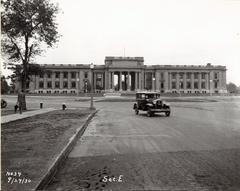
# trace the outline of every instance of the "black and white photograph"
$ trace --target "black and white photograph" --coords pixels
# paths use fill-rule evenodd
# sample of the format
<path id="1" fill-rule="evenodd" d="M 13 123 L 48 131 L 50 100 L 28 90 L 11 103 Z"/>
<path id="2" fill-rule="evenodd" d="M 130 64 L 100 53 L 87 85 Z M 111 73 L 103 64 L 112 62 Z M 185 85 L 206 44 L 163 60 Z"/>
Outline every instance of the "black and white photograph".
<path id="1" fill-rule="evenodd" d="M 67 0 L 1 0 L 1 163 L 1 191 L 33 191 L 37 190 L 52 191 L 240 191 L 240 0 Z"/>

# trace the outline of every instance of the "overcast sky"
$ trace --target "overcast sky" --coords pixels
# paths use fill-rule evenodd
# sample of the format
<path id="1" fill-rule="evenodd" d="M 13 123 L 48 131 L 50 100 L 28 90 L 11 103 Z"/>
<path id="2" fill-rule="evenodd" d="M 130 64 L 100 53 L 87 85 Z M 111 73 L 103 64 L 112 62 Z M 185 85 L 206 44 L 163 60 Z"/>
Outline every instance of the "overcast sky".
<path id="1" fill-rule="evenodd" d="M 104 60 L 105 56 L 142 56 L 145 60 L 145 64 L 150 65 L 158 64 L 189 65 L 205 65 L 208 63 L 215 65 L 224 65 L 228 68 L 227 75 L 227 80 L 240 85 L 240 0 L 141 0 L 53 0 L 58 3 L 61 10 L 58 16 L 59 32 L 62 36 L 57 46 L 53 49 L 48 49 L 46 53 L 42 56 L 37 58 L 37 63 L 48 64 L 88 64 L 92 62 L 95 64 L 104 64 Z"/>

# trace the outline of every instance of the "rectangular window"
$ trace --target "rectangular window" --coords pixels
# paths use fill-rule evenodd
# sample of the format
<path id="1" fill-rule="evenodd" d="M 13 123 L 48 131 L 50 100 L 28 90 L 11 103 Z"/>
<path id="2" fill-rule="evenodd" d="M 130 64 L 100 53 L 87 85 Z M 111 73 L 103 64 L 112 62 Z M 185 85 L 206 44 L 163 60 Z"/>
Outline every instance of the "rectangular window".
<path id="1" fill-rule="evenodd" d="M 191 82 L 187 82 L 187 89 L 191 89 Z"/>
<path id="2" fill-rule="evenodd" d="M 161 85 L 161 89 L 164 89 L 164 83 L 162 81 Z"/>
<path id="3" fill-rule="evenodd" d="M 63 82 L 63 88 L 68 88 L 68 82 L 64 81 L 66 82 Z"/>
<path id="4" fill-rule="evenodd" d="M 204 89 L 206 88 L 206 83 L 204 82 L 201 83 L 201 88 Z"/>
<path id="5" fill-rule="evenodd" d="M 60 87 L 60 83 L 58 82 L 59 81 L 55 82 L 55 88 L 59 88 Z"/>
<path id="6" fill-rule="evenodd" d="M 182 89 L 184 88 L 183 82 L 181 82 L 179 83 L 180 89 Z"/>
<path id="7" fill-rule="evenodd" d="M 176 82 L 172 82 L 172 89 L 176 89 Z"/>
<path id="8" fill-rule="evenodd" d="M 176 79 L 176 73 L 172 73 L 172 79 Z"/>
<path id="9" fill-rule="evenodd" d="M 198 82 L 194 82 L 194 89 L 198 89 Z"/>
<path id="10" fill-rule="evenodd" d="M 180 80 L 181 79 L 183 79 L 183 75 L 185 74 L 181 73 L 179 75 Z"/>
<path id="11" fill-rule="evenodd" d="M 98 73 L 97 75 L 97 79 L 101 79 L 102 78 L 102 74 Z"/>
<path id="12" fill-rule="evenodd" d="M 52 88 L 52 82 L 50 81 L 48 82 L 47 83 L 47 88 Z"/>
<path id="13" fill-rule="evenodd" d="M 214 74 L 214 79 L 218 79 L 218 73 L 216 71 Z"/>
<path id="14" fill-rule="evenodd" d="M 51 73 L 47 73 L 47 78 L 51 78 Z"/>
<path id="15" fill-rule="evenodd" d="M 64 78 L 68 78 L 68 72 L 64 72 L 63 75 Z"/>
<path id="16" fill-rule="evenodd" d="M 164 74 L 165 73 L 161 72 L 161 79 L 164 79 Z"/>
<path id="17" fill-rule="evenodd" d="M 198 79 L 198 73 L 194 73 L 194 79 Z"/>
<path id="18" fill-rule="evenodd" d="M 43 81 L 39 82 L 39 88 L 43 88 L 44 87 L 44 83 L 42 82 Z"/>
<path id="19" fill-rule="evenodd" d="M 71 78 L 74 79 L 76 78 L 76 72 L 71 72 Z"/>
<path id="20" fill-rule="evenodd" d="M 43 78 L 43 73 L 42 73 L 38 76 L 41 78 Z"/>
<path id="21" fill-rule="evenodd" d="M 218 88 L 218 83 L 216 82 L 214 82 L 214 88 L 218 89 L 216 88 Z"/>
<path id="22" fill-rule="evenodd" d="M 72 82 L 71 85 L 72 88 L 76 88 L 76 82 Z"/>
<path id="23" fill-rule="evenodd" d="M 187 79 L 190 79 L 191 77 L 191 73 L 188 72 L 187 75 Z"/>
<path id="24" fill-rule="evenodd" d="M 204 73 L 203 72 L 201 78 L 204 79 L 206 79 L 206 74 Z"/>
<path id="25" fill-rule="evenodd" d="M 88 78 L 88 72 L 84 72 L 84 78 Z"/>
<path id="26" fill-rule="evenodd" d="M 55 74 L 55 78 L 60 78 L 60 72 L 56 72 Z"/>

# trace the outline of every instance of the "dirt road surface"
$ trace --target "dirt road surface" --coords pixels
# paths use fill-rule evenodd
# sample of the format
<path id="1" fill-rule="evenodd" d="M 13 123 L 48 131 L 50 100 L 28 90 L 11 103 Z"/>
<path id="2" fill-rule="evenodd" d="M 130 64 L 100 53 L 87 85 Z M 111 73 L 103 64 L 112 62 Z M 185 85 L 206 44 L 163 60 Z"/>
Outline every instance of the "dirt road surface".
<path id="1" fill-rule="evenodd" d="M 233 101 L 225 100 L 226 101 L 199 103 L 172 103 L 172 114 L 170 117 L 160 116 L 148 117 L 143 112 L 139 115 L 135 115 L 132 109 L 132 103 L 96 103 L 96 107 L 100 110 L 94 119 L 89 125 L 83 136 L 78 142 L 65 164 L 57 175 L 47 189 L 52 190 L 153 190 L 184 190 L 209 191 L 222 190 L 235 191 L 240 190 L 240 100 Z"/>

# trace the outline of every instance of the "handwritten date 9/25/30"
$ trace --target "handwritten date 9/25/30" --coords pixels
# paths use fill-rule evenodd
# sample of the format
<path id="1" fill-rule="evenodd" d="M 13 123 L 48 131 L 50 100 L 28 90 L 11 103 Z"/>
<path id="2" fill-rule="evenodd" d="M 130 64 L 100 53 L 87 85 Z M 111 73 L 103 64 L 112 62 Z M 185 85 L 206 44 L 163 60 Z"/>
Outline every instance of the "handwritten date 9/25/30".
<path id="1" fill-rule="evenodd" d="M 113 176 L 109 177 L 111 176 L 104 176 L 102 180 L 104 182 L 123 182 L 123 175 L 120 175 L 115 177 Z"/>

